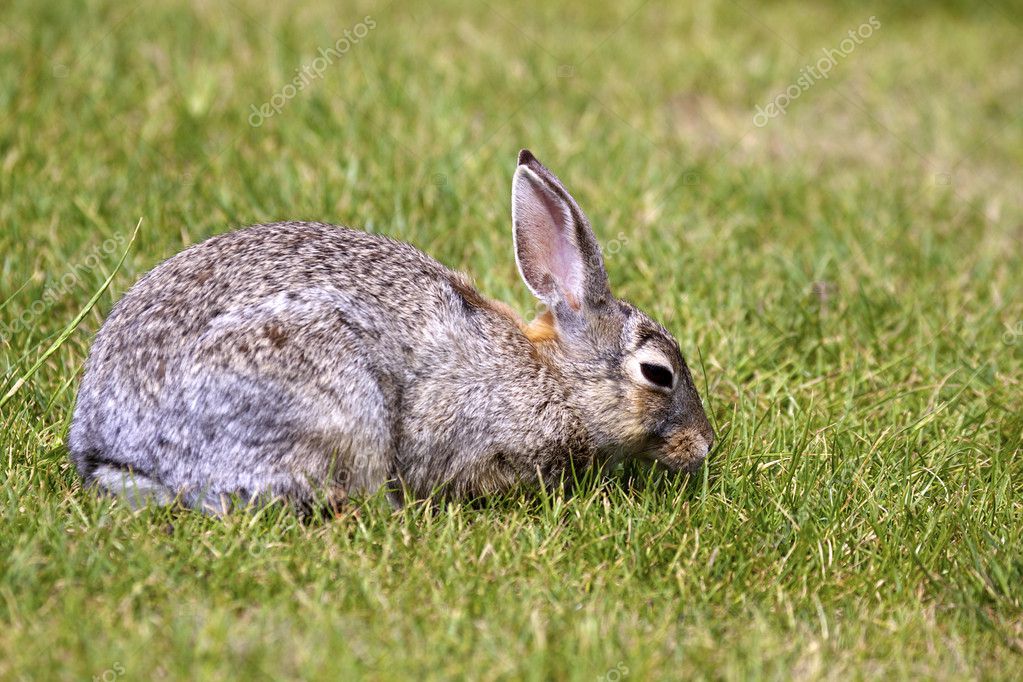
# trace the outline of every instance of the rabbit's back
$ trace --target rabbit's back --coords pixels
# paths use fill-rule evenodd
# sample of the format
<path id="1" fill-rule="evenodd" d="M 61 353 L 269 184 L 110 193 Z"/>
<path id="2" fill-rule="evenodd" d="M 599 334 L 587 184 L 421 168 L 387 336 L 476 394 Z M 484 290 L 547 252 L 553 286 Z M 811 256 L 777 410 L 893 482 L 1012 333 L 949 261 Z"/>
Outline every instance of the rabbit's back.
<path id="1" fill-rule="evenodd" d="M 317 223 L 296 222 L 259 225 L 217 236 L 183 251 L 154 268 L 123 296 L 97 335 L 90 357 L 89 373 L 116 372 L 117 366 L 105 366 L 109 360 L 143 382 L 139 387 L 144 395 L 160 389 L 160 360 L 168 358 L 204 331 L 215 319 L 239 308 L 280 296 L 296 295 L 304 290 L 329 290 L 342 299 L 351 322 L 381 342 L 403 343 L 425 327 L 426 318 L 440 314 L 449 301 L 451 283 L 462 277 L 407 243 L 343 227 Z"/>
<path id="2" fill-rule="evenodd" d="M 318 223 L 280 223 L 256 226 L 218 236 L 186 250 L 154 268 L 121 299 L 97 335 L 82 382 L 69 441 L 72 457 L 87 480 L 108 465 L 141 478 L 144 472 L 177 491 L 199 481 L 215 490 L 262 489 L 292 497 L 301 480 L 334 477 L 345 491 L 379 485 L 387 475 L 388 447 L 384 432 L 408 373 L 416 373 L 416 352 L 435 355 L 449 337 L 471 346 L 480 324 L 493 324 L 502 314 L 490 309 L 469 316 L 466 309 L 483 301 L 465 279 L 412 246 L 389 238 Z M 328 459 L 340 448 L 371 455 L 358 463 Z M 508 320 L 496 322 L 497 334 L 506 333 L 515 326 Z M 326 466 L 349 469 L 327 474 Z"/>

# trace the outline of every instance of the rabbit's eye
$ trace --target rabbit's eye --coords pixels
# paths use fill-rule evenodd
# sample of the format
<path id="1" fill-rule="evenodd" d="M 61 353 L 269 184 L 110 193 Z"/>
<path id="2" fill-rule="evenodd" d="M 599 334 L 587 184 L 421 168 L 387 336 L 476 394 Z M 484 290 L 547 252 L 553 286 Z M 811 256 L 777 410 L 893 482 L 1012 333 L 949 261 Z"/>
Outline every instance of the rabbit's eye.
<path id="1" fill-rule="evenodd" d="M 647 363 L 640 363 L 640 369 L 642 374 L 647 381 L 658 386 L 666 388 L 671 388 L 673 383 L 673 374 L 670 369 L 662 365 Z"/>

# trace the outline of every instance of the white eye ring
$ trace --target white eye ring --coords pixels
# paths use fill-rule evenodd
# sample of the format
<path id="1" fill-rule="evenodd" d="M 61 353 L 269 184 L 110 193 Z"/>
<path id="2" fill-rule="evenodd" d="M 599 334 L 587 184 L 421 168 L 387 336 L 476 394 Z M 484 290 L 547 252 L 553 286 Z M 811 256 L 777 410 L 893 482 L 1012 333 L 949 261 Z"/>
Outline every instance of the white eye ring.
<path id="1" fill-rule="evenodd" d="M 676 383 L 676 377 L 670 361 L 660 352 L 653 349 L 642 348 L 627 359 L 625 368 L 630 377 L 637 383 L 662 392 L 672 392 Z"/>

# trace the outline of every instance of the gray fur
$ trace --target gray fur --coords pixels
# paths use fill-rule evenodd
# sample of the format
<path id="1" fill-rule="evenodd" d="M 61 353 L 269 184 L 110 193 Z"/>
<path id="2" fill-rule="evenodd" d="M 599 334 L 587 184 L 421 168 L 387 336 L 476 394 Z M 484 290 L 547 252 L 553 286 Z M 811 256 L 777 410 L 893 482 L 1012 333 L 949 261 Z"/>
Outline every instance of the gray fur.
<path id="1" fill-rule="evenodd" d="M 575 235 L 544 254 L 584 275 L 568 281 L 518 251 L 520 269 L 547 283 L 542 299 L 551 307 L 548 334 L 538 334 L 502 305 L 484 299 L 467 280 L 408 244 L 343 227 L 295 222 L 260 225 L 217 236 L 182 252 L 153 269 L 120 300 L 97 335 L 83 376 L 69 438 L 72 459 L 85 482 L 137 504 L 179 502 L 208 511 L 223 512 L 229 495 L 253 502 L 281 499 L 304 505 L 397 486 L 418 499 L 436 493 L 463 498 L 497 492 L 520 484 L 556 482 L 568 469 L 627 455 L 650 456 L 675 469 L 699 466 L 714 437 L 675 341 L 660 325 L 610 295 L 600 251 L 586 218 L 556 177 L 524 150 L 519 163 L 532 173 L 517 173 L 516 238 L 535 239 L 535 232 Z M 656 389 L 635 376 L 635 353 L 665 359 L 679 378 L 673 390 Z M 586 292 L 581 301 L 560 295 L 573 287 Z M 522 176 L 542 186 L 522 189 Z M 533 205 L 538 188 L 545 205 Z"/>

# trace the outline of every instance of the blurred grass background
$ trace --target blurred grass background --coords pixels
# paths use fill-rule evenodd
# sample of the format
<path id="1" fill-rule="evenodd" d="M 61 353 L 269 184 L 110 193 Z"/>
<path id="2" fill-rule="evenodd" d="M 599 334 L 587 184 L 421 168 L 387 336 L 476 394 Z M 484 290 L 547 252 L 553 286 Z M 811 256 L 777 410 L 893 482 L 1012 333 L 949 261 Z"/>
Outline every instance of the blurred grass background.
<path id="1" fill-rule="evenodd" d="M 0 679 L 389 678 L 570 679 L 973 677 L 1019 679 L 1023 653 L 1023 305 L 1021 276 L 1023 132 L 1022 7 L 1003 2 L 755 2 L 516 3 L 435 1 L 327 3 L 264 0 L 44 3 L 11 0 L 0 5 L 0 393 L 12 389 L 111 273 L 140 217 L 143 225 L 111 287 L 72 337 L 3 405 L 0 417 Z M 616 290 L 663 321 L 680 339 L 722 439 L 696 480 L 672 480 L 629 468 L 607 481 L 588 481 L 575 496 L 394 512 L 373 500 L 352 517 L 305 525 L 277 509 L 217 521 L 169 511 L 132 512 L 82 492 L 62 446 L 88 342 L 112 304 L 144 271 L 187 245 L 236 226 L 286 218 L 346 223 L 409 240 L 528 314 L 534 306 L 516 274 L 510 247 L 509 182 L 518 148 L 529 147 L 568 184 L 595 224 Z M 766 126 L 755 126 L 753 115 L 873 16 L 880 26 Z M 250 117 L 325 50 L 369 17 L 375 26 L 257 128 Z"/>

